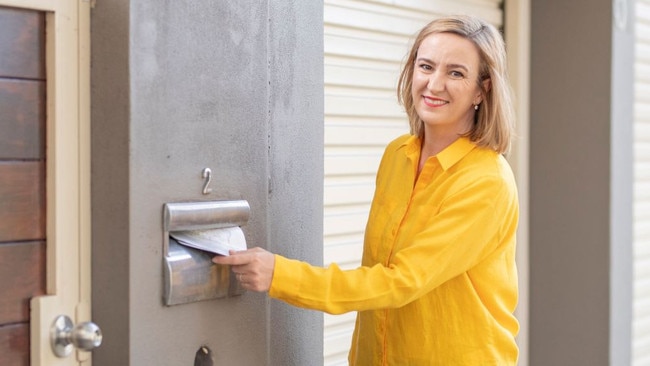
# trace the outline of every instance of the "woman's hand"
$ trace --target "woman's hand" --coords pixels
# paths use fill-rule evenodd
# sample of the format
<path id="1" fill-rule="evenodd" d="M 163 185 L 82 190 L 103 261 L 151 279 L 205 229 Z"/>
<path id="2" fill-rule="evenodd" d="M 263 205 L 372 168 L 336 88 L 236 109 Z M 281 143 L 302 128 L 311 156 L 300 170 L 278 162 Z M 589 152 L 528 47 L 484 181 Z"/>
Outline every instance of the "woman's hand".
<path id="1" fill-rule="evenodd" d="M 231 265 L 231 268 L 237 279 L 245 289 L 260 292 L 265 292 L 270 289 L 275 263 L 275 255 L 261 248 L 256 247 L 252 249 L 241 251 L 230 251 L 230 256 L 216 256 L 211 260 L 215 263 L 225 265 Z"/>

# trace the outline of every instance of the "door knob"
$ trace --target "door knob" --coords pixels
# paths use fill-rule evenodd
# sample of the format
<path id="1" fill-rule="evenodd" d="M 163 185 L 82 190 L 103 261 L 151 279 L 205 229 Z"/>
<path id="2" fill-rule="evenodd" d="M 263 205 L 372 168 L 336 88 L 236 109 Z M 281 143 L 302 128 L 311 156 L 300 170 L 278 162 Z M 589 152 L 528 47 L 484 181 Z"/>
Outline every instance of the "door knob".
<path id="1" fill-rule="evenodd" d="M 102 341 L 102 333 L 99 327 L 94 322 L 82 322 L 75 326 L 70 318 L 64 315 L 59 315 L 55 320 L 51 328 L 51 344 L 54 354 L 59 357 L 65 357 L 71 354 L 74 347 L 83 351 L 90 351 L 99 346 Z"/>

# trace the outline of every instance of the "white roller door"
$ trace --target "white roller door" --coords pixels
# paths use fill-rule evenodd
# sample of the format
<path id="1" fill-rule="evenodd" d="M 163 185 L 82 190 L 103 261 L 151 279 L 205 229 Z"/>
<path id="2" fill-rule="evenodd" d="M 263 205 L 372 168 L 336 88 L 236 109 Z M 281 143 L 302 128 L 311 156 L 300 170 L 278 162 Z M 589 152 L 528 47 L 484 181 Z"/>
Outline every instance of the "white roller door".
<path id="1" fill-rule="evenodd" d="M 400 70 L 414 34 L 429 21 L 444 14 L 469 14 L 478 15 L 500 28 L 503 20 L 500 0 L 324 0 L 325 152 L 324 211 L 324 264 L 335 262 L 345 269 L 359 266 L 362 250 L 363 235 L 374 187 L 375 174 L 385 145 L 399 135 L 408 132 L 408 123 L 402 108 L 396 103 L 396 85 Z M 337 316 L 325 315 L 324 353 L 325 365 L 346 365 L 356 312 Z"/>
<path id="2" fill-rule="evenodd" d="M 634 201 L 633 205 L 634 229 L 633 237 L 634 241 L 634 286 L 632 356 L 634 366 L 650 365 L 650 0 L 636 0 L 636 28 L 635 103 L 634 140 Z"/>

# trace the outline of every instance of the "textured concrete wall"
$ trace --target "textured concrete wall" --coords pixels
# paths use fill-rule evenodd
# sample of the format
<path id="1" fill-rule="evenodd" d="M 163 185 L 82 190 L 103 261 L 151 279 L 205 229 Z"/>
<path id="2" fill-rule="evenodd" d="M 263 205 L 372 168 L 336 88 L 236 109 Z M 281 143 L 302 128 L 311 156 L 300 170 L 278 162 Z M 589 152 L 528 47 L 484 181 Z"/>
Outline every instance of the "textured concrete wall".
<path id="1" fill-rule="evenodd" d="M 270 91 L 269 104 L 270 116 L 270 155 L 269 176 L 270 182 L 268 235 L 271 250 L 293 258 L 298 258 L 314 264 L 321 264 L 323 256 L 323 133 L 323 11 L 323 1 L 294 0 L 290 1 L 269 1 L 269 41 Z M 297 310 L 283 303 L 273 301 L 270 305 L 270 364 L 278 366 L 287 365 L 323 365 L 323 329 L 322 314 L 311 311 Z"/>
<path id="2" fill-rule="evenodd" d="M 300 310 L 269 300 L 264 294 L 248 293 L 238 297 L 168 307 L 162 306 L 162 205 L 166 202 L 236 199 L 249 200 L 252 216 L 244 228 L 249 246 L 259 246 L 318 264 L 322 259 L 323 84 L 322 80 L 322 2 L 241 2 L 204 0 L 188 2 L 124 0 L 98 3 L 93 12 L 93 302 L 94 320 L 104 328 L 105 343 L 95 354 L 96 365 L 191 365 L 196 351 L 204 344 L 213 349 L 215 365 L 310 365 L 322 363 L 322 317 L 319 313 Z M 212 195 L 203 196 L 201 172 L 206 167 L 213 169 Z"/>

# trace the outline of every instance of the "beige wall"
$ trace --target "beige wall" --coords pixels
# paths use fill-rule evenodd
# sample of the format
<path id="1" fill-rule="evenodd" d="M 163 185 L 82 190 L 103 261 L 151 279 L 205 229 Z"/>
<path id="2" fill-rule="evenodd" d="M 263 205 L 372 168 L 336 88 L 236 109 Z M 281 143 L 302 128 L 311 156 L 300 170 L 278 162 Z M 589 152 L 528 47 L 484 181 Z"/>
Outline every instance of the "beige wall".
<path id="1" fill-rule="evenodd" d="M 629 355 L 628 322 L 630 302 L 629 293 L 630 273 L 625 264 L 629 259 L 629 228 L 626 219 L 630 202 L 631 183 L 628 127 L 631 123 L 632 99 L 630 29 L 615 29 L 612 22 L 612 1 L 577 0 L 571 1 L 532 1 L 531 29 L 530 222 L 530 366 L 565 365 L 579 366 L 624 365 Z"/>

